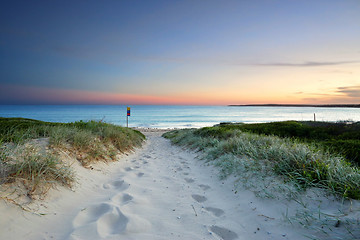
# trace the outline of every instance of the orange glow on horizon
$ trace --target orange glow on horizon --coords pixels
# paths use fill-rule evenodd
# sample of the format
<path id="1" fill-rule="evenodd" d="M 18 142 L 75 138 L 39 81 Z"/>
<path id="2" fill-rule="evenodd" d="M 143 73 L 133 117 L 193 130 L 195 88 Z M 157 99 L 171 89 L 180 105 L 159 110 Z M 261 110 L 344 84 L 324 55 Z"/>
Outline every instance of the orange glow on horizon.
<path id="1" fill-rule="evenodd" d="M 210 91 L 196 92 L 186 92 L 170 95 L 172 96 L 162 95 L 155 96 L 149 95 L 128 94 L 75 90 L 58 89 L 38 87 L 17 86 L 13 85 L 0 86 L 8 90 L 3 93 L 3 97 L 11 98 L 11 96 L 21 96 L 21 101 L 26 103 L 57 104 L 108 104 L 112 105 L 116 104 L 123 105 L 214 105 L 259 104 L 349 104 L 356 104 L 356 101 L 351 102 L 341 94 L 337 94 L 320 96 L 316 96 L 304 94 L 284 94 L 263 91 L 253 92 L 246 89 L 241 91 L 225 92 L 215 92 Z"/>

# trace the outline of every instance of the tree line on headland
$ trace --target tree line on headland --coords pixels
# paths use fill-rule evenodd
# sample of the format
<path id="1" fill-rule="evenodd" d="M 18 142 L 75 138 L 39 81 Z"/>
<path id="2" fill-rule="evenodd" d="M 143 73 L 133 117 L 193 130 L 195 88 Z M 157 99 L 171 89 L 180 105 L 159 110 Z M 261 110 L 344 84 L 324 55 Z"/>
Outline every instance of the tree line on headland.
<path id="1" fill-rule="evenodd" d="M 313 104 L 246 104 L 242 105 L 230 105 L 228 106 L 241 107 L 249 107 L 247 106 L 255 107 L 259 106 L 266 107 L 318 107 L 337 108 L 360 108 L 360 104 L 323 104 L 319 105 Z"/>

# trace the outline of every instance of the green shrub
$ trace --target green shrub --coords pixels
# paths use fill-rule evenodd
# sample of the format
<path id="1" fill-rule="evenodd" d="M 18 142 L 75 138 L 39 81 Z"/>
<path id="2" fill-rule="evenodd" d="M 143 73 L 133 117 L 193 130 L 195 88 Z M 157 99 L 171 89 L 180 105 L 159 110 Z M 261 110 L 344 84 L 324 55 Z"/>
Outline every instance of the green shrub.
<path id="1" fill-rule="evenodd" d="M 354 163 L 356 163 L 359 167 L 360 165 L 360 140 L 330 140 L 322 142 L 322 146 L 323 145 L 328 148 L 331 152 L 338 153 L 342 155 L 347 159 Z"/>
<path id="2" fill-rule="evenodd" d="M 225 139 L 230 138 L 235 136 L 240 132 L 235 130 L 227 128 L 227 127 L 216 126 L 214 127 L 207 127 L 199 129 L 194 131 L 194 135 L 201 137 L 211 137 L 219 139 Z"/>

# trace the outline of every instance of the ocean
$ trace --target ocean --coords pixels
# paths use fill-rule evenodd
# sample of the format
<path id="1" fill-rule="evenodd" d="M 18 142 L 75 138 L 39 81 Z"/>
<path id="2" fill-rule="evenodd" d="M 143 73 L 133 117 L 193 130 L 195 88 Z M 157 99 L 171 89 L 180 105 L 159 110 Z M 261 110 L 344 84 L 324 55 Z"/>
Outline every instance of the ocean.
<path id="1" fill-rule="evenodd" d="M 314 113 L 317 121 L 328 121 L 332 122 L 341 121 L 360 121 L 360 108 L 335 108 L 313 107 L 255 107 L 249 106 L 245 107 L 227 106 L 169 106 L 147 105 L 124 106 L 122 105 L 0 105 L 0 117 L 20 117 L 52 122 L 67 122 L 95 120 L 100 120 L 122 126 L 126 126 L 127 122 L 127 107 L 131 107 L 131 111 L 128 121 L 129 127 L 158 128 L 196 128 L 215 125 L 224 122 L 233 122 L 256 123 L 291 120 L 308 121 L 314 120 Z"/>

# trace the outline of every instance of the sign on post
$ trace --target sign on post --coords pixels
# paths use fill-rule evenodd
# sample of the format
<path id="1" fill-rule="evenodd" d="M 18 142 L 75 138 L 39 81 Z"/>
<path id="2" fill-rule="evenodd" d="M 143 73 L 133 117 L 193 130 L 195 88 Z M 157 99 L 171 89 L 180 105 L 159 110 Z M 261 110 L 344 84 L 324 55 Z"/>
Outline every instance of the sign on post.
<path id="1" fill-rule="evenodd" d="M 127 107 L 127 128 L 128 126 L 128 119 L 130 115 L 130 107 Z"/>

